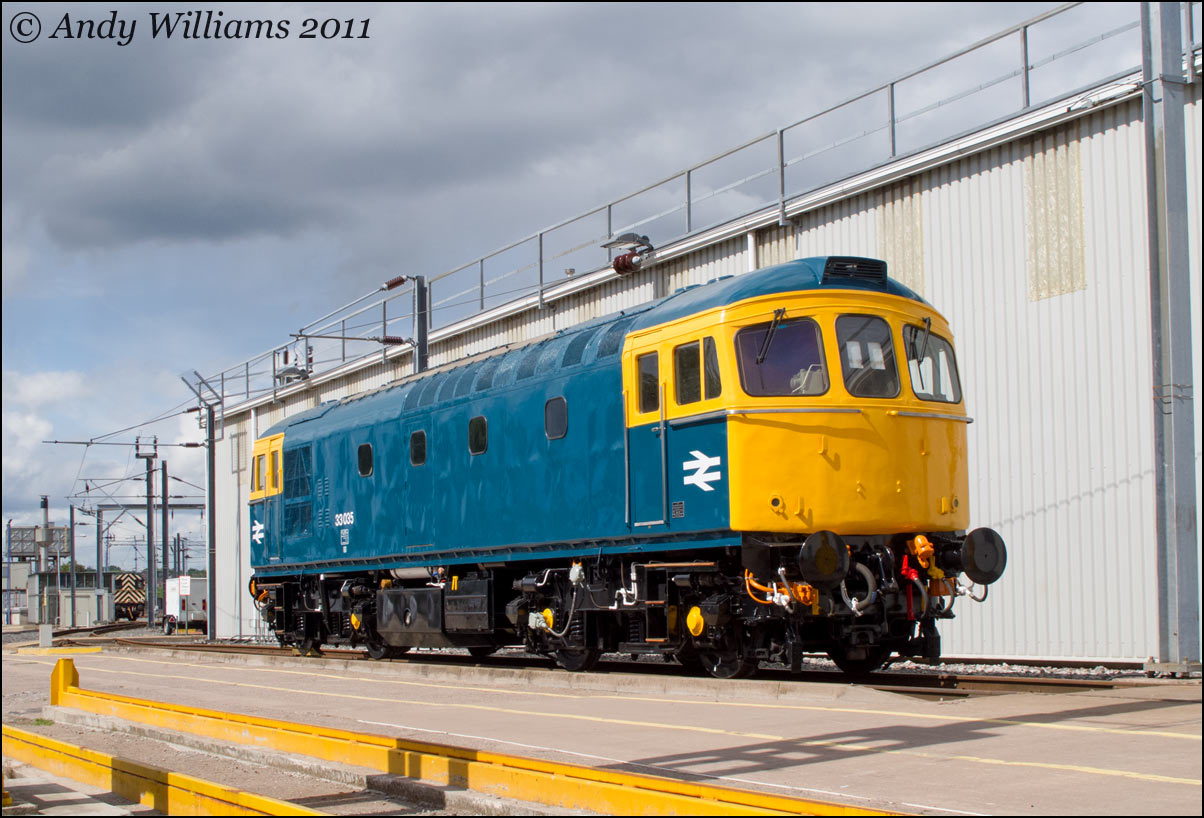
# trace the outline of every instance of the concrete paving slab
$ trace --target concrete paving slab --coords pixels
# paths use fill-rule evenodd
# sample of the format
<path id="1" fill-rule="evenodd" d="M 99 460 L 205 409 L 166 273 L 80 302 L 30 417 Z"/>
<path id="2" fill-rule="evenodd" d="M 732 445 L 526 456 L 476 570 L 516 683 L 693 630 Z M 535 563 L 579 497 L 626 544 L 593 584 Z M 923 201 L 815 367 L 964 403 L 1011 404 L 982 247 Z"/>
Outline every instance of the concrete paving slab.
<path id="1" fill-rule="evenodd" d="M 1130 686 L 1118 692 L 1004 695 L 936 702 L 844 684 L 760 683 L 618 673 L 593 674 L 297 658 L 108 652 L 75 658 L 83 687 L 191 705 L 610 768 L 673 776 L 813 798 L 839 799 L 854 805 L 937 814 L 1044 814 L 1121 813 L 1198 814 L 1201 788 L 1200 684 Z M 19 709 L 35 703 L 19 689 L 48 684 L 51 657 L 4 657 L 5 706 Z"/>

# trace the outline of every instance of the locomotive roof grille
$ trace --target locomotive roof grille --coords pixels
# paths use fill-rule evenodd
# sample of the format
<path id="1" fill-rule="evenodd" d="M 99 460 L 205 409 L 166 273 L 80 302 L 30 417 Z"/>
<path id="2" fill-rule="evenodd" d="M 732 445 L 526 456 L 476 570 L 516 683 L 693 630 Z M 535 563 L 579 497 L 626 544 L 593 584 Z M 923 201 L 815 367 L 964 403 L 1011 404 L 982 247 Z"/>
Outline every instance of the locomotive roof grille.
<path id="1" fill-rule="evenodd" d="M 576 334 L 570 342 L 566 350 L 560 366 L 565 366 L 574 365 L 580 363 L 584 354 L 586 346 L 591 341 L 601 328 L 601 325 Z"/>
<path id="2" fill-rule="evenodd" d="M 481 390 L 488 389 L 492 384 L 493 378 L 501 359 L 499 356 L 486 360 L 480 369 L 480 375 L 476 385 L 476 390 Z"/>
<path id="3" fill-rule="evenodd" d="M 838 284 L 843 280 L 854 280 L 866 283 L 875 283 L 885 287 L 887 280 L 887 263 L 881 260 L 857 257 L 832 256 L 827 259 L 824 268 L 822 284 Z"/>
<path id="4" fill-rule="evenodd" d="M 536 344 L 530 348 L 523 357 L 515 378 L 516 381 L 528 378 L 535 374 L 537 362 L 543 351 L 543 344 Z"/>
<path id="5" fill-rule="evenodd" d="M 636 315 L 621 320 L 612 325 L 603 336 L 599 344 L 596 357 L 601 358 L 616 354 L 620 350 L 624 339 L 630 326 L 635 321 Z"/>

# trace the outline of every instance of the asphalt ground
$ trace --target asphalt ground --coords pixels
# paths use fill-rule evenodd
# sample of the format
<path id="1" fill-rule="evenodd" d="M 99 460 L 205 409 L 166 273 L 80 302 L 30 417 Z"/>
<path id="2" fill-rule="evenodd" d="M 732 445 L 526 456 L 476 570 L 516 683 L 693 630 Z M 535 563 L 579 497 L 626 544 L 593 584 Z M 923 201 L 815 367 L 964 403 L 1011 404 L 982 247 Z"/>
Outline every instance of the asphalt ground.
<path id="1" fill-rule="evenodd" d="M 935 702 L 848 684 L 724 681 L 692 677 L 611 673 L 571 674 L 561 671 L 274 657 L 109 651 L 75 656 L 82 687 L 171 702 L 614 769 L 670 776 L 880 809 L 937 814 L 1200 814 L 1201 792 L 1201 683 L 1164 683 L 1064 694 L 1013 694 Z M 46 703 L 52 656 L 8 656 L 3 660 L 4 714 L 31 713 Z"/>

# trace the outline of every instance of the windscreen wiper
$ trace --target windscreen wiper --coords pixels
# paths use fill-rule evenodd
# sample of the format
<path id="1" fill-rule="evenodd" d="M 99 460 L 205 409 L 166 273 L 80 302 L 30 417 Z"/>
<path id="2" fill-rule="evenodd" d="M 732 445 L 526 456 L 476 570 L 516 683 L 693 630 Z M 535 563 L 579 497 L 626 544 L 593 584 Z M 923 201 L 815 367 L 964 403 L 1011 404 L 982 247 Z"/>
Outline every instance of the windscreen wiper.
<path id="1" fill-rule="evenodd" d="M 931 318 L 926 315 L 923 319 L 925 327 L 925 332 L 919 353 L 916 358 L 917 364 L 917 373 L 921 390 L 927 391 L 923 381 L 922 368 L 922 362 L 926 356 L 926 352 L 931 330 Z M 913 341 L 913 352 L 915 352 L 914 339 Z"/>
<path id="2" fill-rule="evenodd" d="M 771 343 L 781 321 L 784 317 L 786 312 L 786 308 L 779 308 L 774 310 L 774 314 L 766 335 L 756 359 L 756 365 L 762 364 L 767 355 Z"/>

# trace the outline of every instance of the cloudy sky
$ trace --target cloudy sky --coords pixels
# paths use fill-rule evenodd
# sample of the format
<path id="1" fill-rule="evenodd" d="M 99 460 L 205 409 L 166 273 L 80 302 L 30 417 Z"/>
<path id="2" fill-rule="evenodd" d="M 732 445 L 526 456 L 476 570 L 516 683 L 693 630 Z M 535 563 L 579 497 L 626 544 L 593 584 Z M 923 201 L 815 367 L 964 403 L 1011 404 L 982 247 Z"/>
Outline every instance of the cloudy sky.
<path id="1" fill-rule="evenodd" d="M 565 5 L 65 5 L 6 3 L 3 48 L 3 518 L 35 523 L 39 495 L 49 495 L 54 519 L 64 522 L 70 495 L 140 471 L 130 448 L 42 445 L 46 439 L 128 441 L 143 433 L 174 442 L 201 439 L 194 416 L 174 415 L 192 397 L 178 376 L 193 369 L 212 373 L 288 339 L 287 333 L 397 274 L 437 274 L 531 232 L 629 192 L 734 145 L 839 102 L 1056 5 L 1052 3 L 981 4 Z M 152 21 L 200 9 L 220 20 L 270 20 L 275 39 L 152 37 Z M 65 37 L 83 21 L 109 21 L 111 8 L 132 36 L 112 39 Z M 353 21 L 353 38 L 301 39 L 305 19 Z M 204 483 L 200 454 L 170 449 L 168 470 L 197 485 Z M 31 24 L 16 19 L 30 12 L 39 18 L 40 37 L 23 44 Z M 115 495 L 137 494 L 137 481 L 107 487 Z M 199 535 L 199 525 L 178 517 L 175 525 Z M 158 424 L 112 433 L 167 414 Z M 185 482 L 171 493 L 196 494 Z"/>

